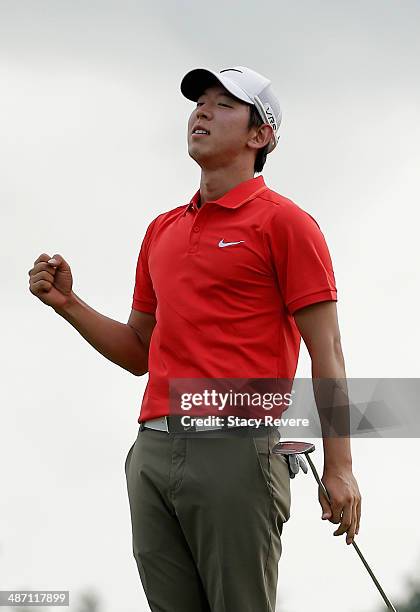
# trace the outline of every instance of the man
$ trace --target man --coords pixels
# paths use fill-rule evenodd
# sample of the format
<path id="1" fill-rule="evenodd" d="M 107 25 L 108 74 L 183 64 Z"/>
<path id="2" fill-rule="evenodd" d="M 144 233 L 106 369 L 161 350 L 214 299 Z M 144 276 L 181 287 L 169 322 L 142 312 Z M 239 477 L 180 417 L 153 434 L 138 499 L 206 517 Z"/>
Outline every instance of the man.
<path id="1" fill-rule="evenodd" d="M 147 599 L 153 612 L 274 612 L 282 529 L 290 514 L 290 483 L 286 459 L 270 452 L 280 435 L 275 427 L 244 433 L 247 427 L 193 427 L 193 435 L 178 435 L 169 408 L 169 388 L 173 379 L 294 379 L 301 336 L 310 352 L 314 380 L 344 380 L 345 372 L 336 311 L 336 289 L 331 261 L 325 240 L 315 220 L 291 201 L 268 188 L 262 176 L 254 177 L 277 144 L 282 111 L 268 79 L 248 68 L 239 66 L 217 72 L 203 69 L 191 70 L 181 82 L 181 92 L 196 103 L 188 122 L 188 153 L 201 167 L 200 187 L 190 202 L 157 216 L 148 226 L 138 259 L 132 309 L 127 325 L 99 314 L 73 293 L 71 270 L 61 255 L 40 255 L 30 271 L 30 290 L 76 328 L 88 342 L 109 359 L 136 375 L 150 374 L 138 421 L 141 427 L 125 461 L 133 534 L 133 551 Z M 324 437 L 324 483 L 331 497 L 331 505 L 321 496 L 322 518 L 339 525 L 335 535 L 345 534 L 348 545 L 359 528 L 361 498 L 352 470 L 348 436 Z M 322 416 L 322 394 L 316 394 L 317 406 Z"/>

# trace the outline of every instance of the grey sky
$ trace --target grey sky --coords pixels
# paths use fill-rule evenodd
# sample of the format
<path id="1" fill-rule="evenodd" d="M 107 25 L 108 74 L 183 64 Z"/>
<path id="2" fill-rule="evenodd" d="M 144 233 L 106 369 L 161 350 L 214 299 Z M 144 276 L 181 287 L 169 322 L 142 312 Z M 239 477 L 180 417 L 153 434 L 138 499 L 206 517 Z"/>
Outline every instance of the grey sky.
<path id="1" fill-rule="evenodd" d="M 284 111 L 279 146 L 268 158 L 263 174 L 267 184 L 312 214 L 318 221 L 331 249 L 339 294 L 338 309 L 348 377 L 418 377 L 418 232 L 420 112 L 418 2 L 284 2 L 176 2 L 0 1 L 0 187 L 3 275 L 1 370 L 3 374 L 0 438 L 1 487 L 0 508 L 0 589 L 19 587 L 80 590 L 91 585 L 100 591 L 106 612 L 147 610 L 131 549 L 130 522 L 124 475 L 124 459 L 137 433 L 137 417 L 146 378 L 136 378 L 102 358 L 67 324 L 29 294 L 27 272 L 40 252 L 61 253 L 72 266 L 75 292 L 98 311 L 125 322 L 130 312 L 136 259 L 145 228 L 157 214 L 188 201 L 199 185 L 199 167 L 187 156 L 186 123 L 194 104 L 181 97 L 180 80 L 190 68 L 247 65 L 271 78 Z M 310 601 L 316 610 L 346 612 L 372 610 L 380 600 L 352 549 L 331 535 L 333 527 L 321 522 L 314 482 L 303 476 L 293 482 L 293 514 L 284 531 L 284 551 L 279 567 L 279 597 L 289 612 L 297 612 Z M 413 528 L 411 508 L 418 508 L 418 440 L 413 440 L 402 472 L 396 459 L 407 440 L 358 440 L 353 443 L 354 467 L 363 495 L 363 519 L 359 543 L 391 594 L 402 594 L 405 576 L 420 558 L 420 536 Z M 310 362 L 303 346 L 297 375 L 310 376 Z M 317 442 L 316 464 L 322 466 L 321 443 Z M 310 559 L 301 555 L 310 546 Z"/>

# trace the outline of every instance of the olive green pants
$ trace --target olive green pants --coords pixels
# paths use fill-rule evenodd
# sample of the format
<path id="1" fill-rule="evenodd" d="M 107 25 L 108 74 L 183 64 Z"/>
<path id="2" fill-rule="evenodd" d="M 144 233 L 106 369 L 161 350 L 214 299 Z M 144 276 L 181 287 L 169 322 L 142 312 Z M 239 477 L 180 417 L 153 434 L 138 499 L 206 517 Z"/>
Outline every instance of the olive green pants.
<path id="1" fill-rule="evenodd" d="M 281 436 L 276 429 L 247 431 L 209 432 L 186 436 L 147 429 L 140 429 L 136 440 L 126 456 L 125 468 L 131 517 L 133 552 L 146 596 L 152 612 L 274 612 L 283 523 L 290 517 L 290 481 L 287 463 L 283 456 L 271 454 L 271 449 Z"/>

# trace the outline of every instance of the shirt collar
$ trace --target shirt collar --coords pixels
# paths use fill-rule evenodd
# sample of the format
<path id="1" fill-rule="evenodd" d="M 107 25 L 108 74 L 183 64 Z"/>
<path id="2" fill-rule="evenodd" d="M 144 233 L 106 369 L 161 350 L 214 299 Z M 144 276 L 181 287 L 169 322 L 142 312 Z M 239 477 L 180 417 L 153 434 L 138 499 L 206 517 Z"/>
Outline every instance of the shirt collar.
<path id="1" fill-rule="evenodd" d="M 219 199 L 212 201 L 207 201 L 205 205 L 206 206 L 210 203 L 233 209 L 241 206 L 250 200 L 254 198 L 261 192 L 266 190 L 267 188 L 262 175 L 249 179 L 240 183 L 226 193 Z M 200 189 L 194 195 L 186 206 L 183 214 L 185 215 L 189 210 L 193 209 L 198 210 L 197 205 L 200 198 Z"/>

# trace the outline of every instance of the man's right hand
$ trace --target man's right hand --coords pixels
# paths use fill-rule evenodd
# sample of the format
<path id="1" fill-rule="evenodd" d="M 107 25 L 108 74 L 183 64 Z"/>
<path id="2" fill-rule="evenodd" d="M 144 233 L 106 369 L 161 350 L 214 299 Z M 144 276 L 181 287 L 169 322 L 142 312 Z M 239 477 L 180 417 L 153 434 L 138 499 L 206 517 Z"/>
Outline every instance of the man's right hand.
<path id="1" fill-rule="evenodd" d="M 43 253 L 35 260 L 33 268 L 28 271 L 29 277 L 29 289 L 31 293 L 37 297 L 44 303 L 57 310 L 64 308 L 71 300 L 72 296 L 72 285 L 73 281 L 70 267 L 63 257 L 56 253 L 52 258 L 48 255 Z"/>

